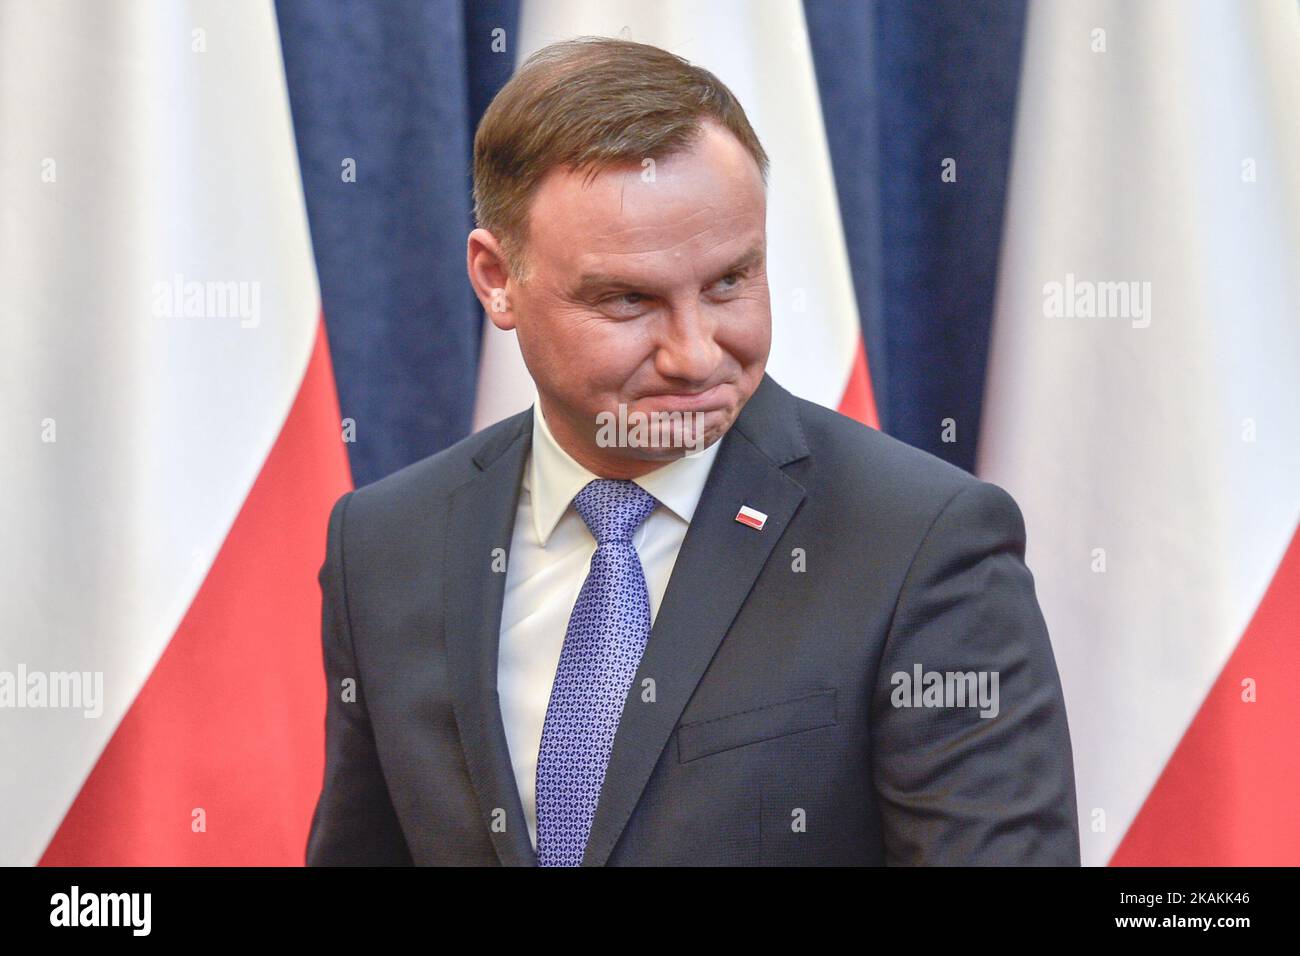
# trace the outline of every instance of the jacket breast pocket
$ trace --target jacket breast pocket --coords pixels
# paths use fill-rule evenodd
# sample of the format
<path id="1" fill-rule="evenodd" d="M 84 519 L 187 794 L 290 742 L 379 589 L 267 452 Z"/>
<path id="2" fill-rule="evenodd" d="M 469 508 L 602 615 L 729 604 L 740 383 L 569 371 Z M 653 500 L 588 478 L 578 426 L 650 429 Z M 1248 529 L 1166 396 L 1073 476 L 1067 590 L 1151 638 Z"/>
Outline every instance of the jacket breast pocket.
<path id="1" fill-rule="evenodd" d="M 728 715 L 679 725 L 677 733 L 679 764 L 713 754 L 743 746 L 836 724 L 835 689 L 829 688 L 785 701 L 765 705 Z"/>

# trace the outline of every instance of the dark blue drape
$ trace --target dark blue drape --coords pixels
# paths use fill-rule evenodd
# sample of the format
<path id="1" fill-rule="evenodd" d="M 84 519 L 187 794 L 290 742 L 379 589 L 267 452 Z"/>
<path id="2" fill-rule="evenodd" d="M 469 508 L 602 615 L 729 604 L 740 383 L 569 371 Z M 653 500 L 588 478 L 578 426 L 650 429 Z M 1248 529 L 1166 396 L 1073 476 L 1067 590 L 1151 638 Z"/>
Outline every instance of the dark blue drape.
<path id="1" fill-rule="evenodd" d="M 355 483 L 365 484 L 469 434 L 482 314 L 465 275 L 465 240 L 472 219 L 470 164 L 472 134 L 482 110 L 513 69 L 513 53 L 492 54 L 489 33 L 498 26 L 514 36 L 518 3 L 463 3 L 458 0 L 391 0 L 381 4 L 286 0 L 277 5 L 289 90 L 323 304 L 343 416 L 357 423 L 350 453 Z M 343 181 L 343 163 L 350 158 L 356 163 L 356 182 Z"/>
<path id="2" fill-rule="evenodd" d="M 325 315 L 343 415 L 356 421 L 356 441 L 350 447 L 355 482 L 363 485 L 469 434 L 482 317 L 465 275 L 465 236 L 472 225 L 470 151 L 476 121 L 513 68 L 518 0 L 396 0 L 374 5 L 334 0 L 278 0 L 278 17 Z M 1024 17 L 1024 0 L 861 0 L 804 0 L 854 281 L 883 425 L 891 434 L 964 467 L 973 467 L 1008 166 Z M 958 442 L 941 441 L 941 420 L 955 419 Z M 956 182 L 943 183 L 941 162 L 956 160 Z M 356 182 L 344 182 L 343 163 L 355 160 Z M 503 29 L 507 49 L 493 52 L 493 37 Z"/>

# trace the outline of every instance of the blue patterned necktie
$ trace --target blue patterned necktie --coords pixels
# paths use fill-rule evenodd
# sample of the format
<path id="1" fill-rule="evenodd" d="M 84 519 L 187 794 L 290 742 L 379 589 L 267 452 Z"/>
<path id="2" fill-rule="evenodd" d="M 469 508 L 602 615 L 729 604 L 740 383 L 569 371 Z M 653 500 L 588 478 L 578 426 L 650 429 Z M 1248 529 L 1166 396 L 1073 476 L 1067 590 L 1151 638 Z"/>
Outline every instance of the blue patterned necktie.
<path id="1" fill-rule="evenodd" d="M 654 510 L 658 500 L 632 481 L 601 479 L 590 481 L 574 498 L 575 507 L 598 543 L 569 620 L 543 726 L 536 779 L 538 859 L 541 866 L 578 866 L 582 860 L 620 717 L 650 631 L 649 599 L 642 565 L 631 540 L 634 532 Z"/>

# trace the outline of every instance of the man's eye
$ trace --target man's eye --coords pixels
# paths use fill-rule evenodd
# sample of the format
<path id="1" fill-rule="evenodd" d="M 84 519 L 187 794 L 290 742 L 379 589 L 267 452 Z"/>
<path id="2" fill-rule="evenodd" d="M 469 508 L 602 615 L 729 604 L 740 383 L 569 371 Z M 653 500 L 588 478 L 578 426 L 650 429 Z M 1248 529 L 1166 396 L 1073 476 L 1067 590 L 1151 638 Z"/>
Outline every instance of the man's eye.
<path id="1" fill-rule="evenodd" d="M 731 285 L 727 285 L 723 286 L 724 290 L 734 289 L 735 287 L 739 285 L 743 277 L 743 273 L 733 273 L 723 277 L 718 283 L 724 283 L 728 280 L 734 280 Z"/>
<path id="2" fill-rule="evenodd" d="M 617 306 L 625 306 L 634 307 L 639 305 L 647 297 L 640 293 L 630 292 L 628 293 L 622 293 L 611 296 L 603 300 L 603 304 Z"/>

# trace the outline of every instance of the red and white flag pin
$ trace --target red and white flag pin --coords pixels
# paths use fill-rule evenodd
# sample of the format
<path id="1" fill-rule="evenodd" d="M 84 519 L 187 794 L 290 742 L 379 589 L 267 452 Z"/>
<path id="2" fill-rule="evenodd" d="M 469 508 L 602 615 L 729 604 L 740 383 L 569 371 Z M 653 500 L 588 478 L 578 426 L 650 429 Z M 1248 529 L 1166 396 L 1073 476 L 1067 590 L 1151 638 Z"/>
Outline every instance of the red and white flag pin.
<path id="1" fill-rule="evenodd" d="M 743 505 L 735 517 L 736 521 L 760 531 L 764 528 L 768 515 L 755 509 Z"/>

